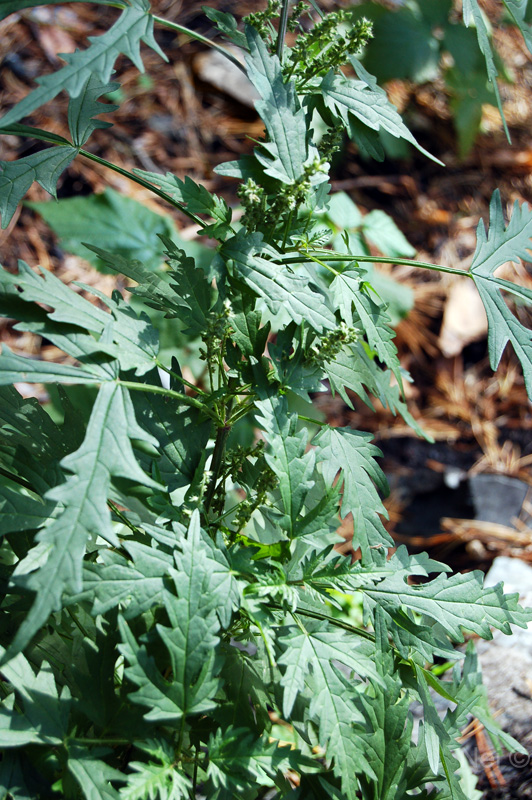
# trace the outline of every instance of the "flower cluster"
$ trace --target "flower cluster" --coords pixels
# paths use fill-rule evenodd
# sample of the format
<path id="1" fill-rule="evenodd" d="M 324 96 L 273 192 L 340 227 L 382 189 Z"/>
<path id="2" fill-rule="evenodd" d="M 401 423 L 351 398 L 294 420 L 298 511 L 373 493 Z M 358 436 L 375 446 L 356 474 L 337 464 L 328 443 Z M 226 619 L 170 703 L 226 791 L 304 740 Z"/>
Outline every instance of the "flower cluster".
<path id="1" fill-rule="evenodd" d="M 344 133 L 344 129 L 342 123 L 336 123 L 333 127 L 329 128 L 323 136 L 319 144 L 319 148 L 322 158 L 327 161 L 330 161 L 334 155 L 336 153 L 341 149 Z"/>
<path id="2" fill-rule="evenodd" d="M 199 352 L 201 359 L 206 361 L 209 366 L 219 363 L 220 357 L 225 357 L 227 338 L 231 330 L 230 320 L 233 315 L 233 310 L 230 302 L 227 298 L 223 303 L 221 310 L 213 312 L 209 315 L 209 319 L 208 326 L 202 338 L 205 345 Z"/>
<path id="3" fill-rule="evenodd" d="M 301 27 L 301 18 L 306 14 L 310 15 L 309 4 L 304 0 L 300 0 L 294 7 L 289 17 L 287 25 L 288 31 L 293 32 Z"/>
<path id="4" fill-rule="evenodd" d="M 265 444 L 264 440 L 260 439 L 257 442 L 249 447 L 244 447 L 237 444 L 226 456 L 226 474 L 232 478 L 237 484 L 239 481 L 239 474 L 244 466 L 250 458 L 257 458 L 263 455 Z"/>
<path id="5" fill-rule="evenodd" d="M 306 356 L 306 363 L 313 366 L 320 365 L 334 360 L 344 345 L 356 342 L 360 336 L 360 331 L 353 327 L 349 326 L 342 320 L 338 327 L 334 330 L 315 340 Z"/>
<path id="6" fill-rule="evenodd" d="M 326 159 L 316 156 L 306 164 L 300 177 L 290 182 L 281 185 L 274 198 L 269 198 L 263 188 L 250 178 L 239 188 L 238 193 L 244 212 L 241 221 L 248 231 L 252 232 L 265 225 L 274 225 L 288 214 L 293 215 L 308 199 L 312 189 L 314 177 L 323 174 L 328 176 L 329 164 Z"/>
<path id="7" fill-rule="evenodd" d="M 262 11 L 249 14 L 243 19 L 244 23 L 248 24 L 255 28 L 262 38 L 270 44 L 274 42 L 276 33 L 271 20 L 277 19 L 282 5 L 281 0 L 268 0 L 268 4 L 266 9 Z"/>
<path id="8" fill-rule="evenodd" d="M 244 210 L 244 214 L 241 221 L 249 232 L 253 232 L 264 222 L 267 206 L 267 199 L 264 188 L 259 185 L 250 177 L 246 183 L 242 184 L 239 188 L 237 192 Z"/>
<path id="9" fill-rule="evenodd" d="M 365 18 L 351 22 L 348 10 L 343 9 L 330 14 L 315 24 L 311 30 L 300 35 L 288 53 L 284 66 L 288 76 L 294 77 L 298 89 L 315 77 L 324 75 L 331 69 L 337 69 L 347 62 L 350 55 L 357 55 L 372 36 L 372 23 Z"/>
<path id="10" fill-rule="evenodd" d="M 312 189 L 313 181 L 314 177 L 322 174 L 328 175 L 330 164 L 324 159 L 317 156 L 306 164 L 300 177 L 289 183 L 283 184 L 277 193 L 273 202 L 269 210 L 269 214 L 272 220 L 278 219 L 287 213 L 292 213 L 307 201 Z"/>
<path id="11" fill-rule="evenodd" d="M 248 497 L 240 504 L 233 520 L 233 525 L 237 531 L 242 530 L 250 519 L 254 511 L 258 508 L 265 505 L 269 505 L 268 495 L 277 487 L 279 480 L 271 468 L 264 464 L 258 476 L 255 486 L 255 497 Z"/>

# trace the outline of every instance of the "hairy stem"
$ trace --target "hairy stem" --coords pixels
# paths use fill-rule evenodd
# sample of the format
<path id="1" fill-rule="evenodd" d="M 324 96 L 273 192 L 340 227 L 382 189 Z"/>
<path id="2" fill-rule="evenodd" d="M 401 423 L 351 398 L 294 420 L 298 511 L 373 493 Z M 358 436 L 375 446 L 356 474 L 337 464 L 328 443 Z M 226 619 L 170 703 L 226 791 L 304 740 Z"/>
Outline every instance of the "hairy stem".
<path id="1" fill-rule="evenodd" d="M 223 55 L 243 72 L 247 74 L 244 66 L 231 50 L 213 41 L 199 33 L 179 24 L 165 19 L 153 14 L 154 21 L 178 33 L 181 33 L 189 37 L 210 47 Z"/>

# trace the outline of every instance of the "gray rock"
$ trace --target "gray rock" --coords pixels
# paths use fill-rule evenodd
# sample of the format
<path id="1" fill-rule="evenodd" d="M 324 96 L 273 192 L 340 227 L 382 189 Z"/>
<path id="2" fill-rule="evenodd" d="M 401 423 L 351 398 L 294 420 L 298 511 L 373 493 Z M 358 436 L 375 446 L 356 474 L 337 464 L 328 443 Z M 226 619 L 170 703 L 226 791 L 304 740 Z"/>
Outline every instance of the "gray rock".
<path id="1" fill-rule="evenodd" d="M 469 477 L 469 487 L 475 510 L 475 519 L 510 526 L 514 517 L 519 517 L 526 495 L 530 488 L 527 484 L 518 479 L 504 475 L 490 474 L 480 474 Z"/>
<path id="2" fill-rule="evenodd" d="M 528 748 L 532 748 L 532 622 L 526 630 L 514 626 L 512 636 L 508 636 L 499 631 L 494 632 L 494 640 L 478 642 L 477 648 L 485 684 L 487 689 L 490 705 L 502 727 Z M 492 586 L 503 581 L 505 593 L 518 593 L 523 606 L 532 606 L 532 567 L 518 559 L 503 557 L 495 559 L 486 579 L 486 586 Z"/>

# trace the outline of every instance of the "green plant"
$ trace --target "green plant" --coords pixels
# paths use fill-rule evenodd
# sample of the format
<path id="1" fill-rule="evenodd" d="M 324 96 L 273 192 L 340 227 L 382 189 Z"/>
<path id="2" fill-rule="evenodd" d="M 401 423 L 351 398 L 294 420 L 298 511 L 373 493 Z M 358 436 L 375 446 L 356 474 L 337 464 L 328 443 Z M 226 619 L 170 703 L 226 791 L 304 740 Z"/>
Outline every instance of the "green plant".
<path id="1" fill-rule="evenodd" d="M 366 22 L 342 37 L 343 12 L 322 16 L 316 4 L 270 1 L 267 9 L 248 19 L 244 34 L 230 14 L 207 10 L 222 32 L 247 50 L 247 71 L 258 92 L 267 134 L 252 154 L 217 170 L 239 180 L 244 215 L 237 225 L 227 203 L 190 179 L 137 171 L 128 175 L 186 214 L 218 245 L 202 269 L 163 231 L 168 271 L 158 271 L 92 245 L 101 262 L 136 282 L 131 306 L 118 292 L 94 304 L 50 274 L 21 264 L 17 275 L 1 270 L 0 310 L 23 330 L 43 335 L 71 358 L 59 364 L 20 356 L 3 347 L 0 359 L 0 521 L 3 591 L 1 614 L 0 797 L 23 798 L 251 798 L 465 798 L 453 752 L 470 713 L 480 720 L 496 745 L 522 750 L 491 718 L 472 645 L 463 654 L 454 648 L 468 630 L 489 639 L 492 626 L 509 633 L 511 624 L 525 626 L 531 615 L 498 587 L 483 589 L 480 573 L 447 576 L 447 566 L 393 547 L 382 522 L 386 484 L 369 433 L 331 427 L 312 417 L 310 394 L 323 390 L 324 379 L 351 404 L 353 394 L 370 405 L 372 394 L 416 427 L 401 394 L 404 380 L 385 307 L 363 265 L 382 260 L 462 274 L 455 268 L 350 250 L 362 226 L 344 195 L 329 205 L 328 162 L 343 128 L 370 149 L 380 129 L 419 146 L 384 93 L 355 57 L 371 30 Z M 155 23 L 183 32 L 183 27 L 153 15 L 145 0 L 129 0 L 110 30 L 73 55 L 1 120 L 2 132 L 35 138 L 53 145 L 14 162 L 1 162 L 0 205 L 4 227 L 34 179 L 54 195 L 59 175 L 75 157 L 104 161 L 83 147 L 94 129 L 108 124 L 94 118 L 113 109 L 98 99 L 117 87 L 109 82 L 117 54 L 125 53 L 141 68 L 140 41 L 160 52 L 151 31 Z M 498 194 L 493 195 L 488 234 L 481 223 L 469 275 L 482 295 L 488 313 L 490 358 L 495 368 L 508 341 L 514 345 L 532 396 L 532 334 L 511 314 L 500 291 L 530 304 L 532 293 L 494 275 L 499 264 L 528 257 L 532 211 L 517 205 L 506 228 Z M 69 94 L 69 139 L 20 124 L 21 119 L 65 88 Z M 21 381 L 56 384 L 63 419 L 53 419 L 34 399 L 24 399 L 11 384 Z M 180 372 L 182 345 L 198 343 L 204 380 L 190 384 Z M 352 513 L 357 559 L 336 553 L 338 522 Z M 365 628 L 334 611 L 354 591 L 363 597 Z M 71 389 L 74 384 L 98 388 L 87 420 Z M 409 705 L 416 698 L 426 712 L 414 743 Z M 330 128 L 317 147 L 312 140 L 311 119 L 316 112 Z M 159 328 L 171 320 L 175 344 L 160 351 Z M 434 705 L 433 691 L 451 702 L 442 720 Z M 3 14 L 32 5 L 32 0 L 3 2 Z M 448 680 L 432 667 L 440 658 L 453 664 Z M 301 13 L 315 19 L 307 34 L 298 28 Z M 284 41 L 286 28 L 300 33 L 291 50 Z M 338 67 L 347 59 L 358 77 L 347 77 Z"/>

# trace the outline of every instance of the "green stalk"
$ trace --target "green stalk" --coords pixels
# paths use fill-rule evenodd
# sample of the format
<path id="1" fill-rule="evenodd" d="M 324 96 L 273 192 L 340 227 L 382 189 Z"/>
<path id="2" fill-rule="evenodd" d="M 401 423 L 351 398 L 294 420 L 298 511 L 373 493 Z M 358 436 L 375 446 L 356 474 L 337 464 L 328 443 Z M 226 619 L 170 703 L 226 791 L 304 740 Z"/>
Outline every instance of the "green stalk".
<path id="1" fill-rule="evenodd" d="M 182 204 L 174 199 L 163 191 L 139 176 L 87 151 L 80 149 L 79 154 L 84 157 L 110 169 L 142 186 L 158 196 L 176 208 L 187 216 L 202 228 L 207 227 L 207 223 L 191 212 Z"/>
<path id="2" fill-rule="evenodd" d="M 283 2 L 280 19 L 276 48 L 276 54 L 281 62 L 282 63 L 284 45 L 287 28 L 289 7 L 290 5 L 290 0 L 283 0 Z"/>
<path id="3" fill-rule="evenodd" d="M 195 40 L 204 44 L 210 47 L 223 55 L 243 72 L 247 75 L 245 67 L 235 55 L 229 49 L 186 27 L 171 21 L 167 20 L 156 15 L 152 15 L 154 21 L 178 33 L 184 34 Z"/>
<path id="4" fill-rule="evenodd" d="M 141 529 L 132 524 L 128 519 L 118 508 L 112 500 L 108 499 L 107 503 L 109 507 L 122 523 L 128 527 L 133 533 L 137 534 L 142 533 Z"/>
<path id="5" fill-rule="evenodd" d="M 248 412 L 254 408 L 254 402 L 250 402 L 252 403 L 245 404 L 238 407 L 235 412 L 230 418 L 229 422 L 232 426 L 239 420 L 246 416 Z"/>
<path id="6" fill-rule="evenodd" d="M 298 414 L 298 420 L 303 421 L 322 427 L 328 425 L 326 424 L 328 423 L 303 415 Z"/>
<path id="7" fill-rule="evenodd" d="M 197 788 L 198 768 L 198 761 L 199 751 L 197 745 L 195 748 L 194 766 L 193 773 L 193 779 L 191 796 L 194 800 L 196 797 Z"/>
<path id="8" fill-rule="evenodd" d="M 220 422 L 215 412 L 206 405 L 200 401 L 187 395 L 157 386 L 149 384 L 144 384 L 136 382 L 119 380 L 118 384 L 130 390 L 139 391 L 150 393 L 159 394 L 173 398 L 184 404 L 198 409 L 215 421 Z"/>
<path id="9" fill-rule="evenodd" d="M 320 251 L 315 253 L 287 258 L 282 260 L 282 265 L 289 264 L 305 263 L 310 261 L 314 261 L 325 266 L 322 261 L 318 260 L 317 256 L 329 262 L 361 262 L 384 263 L 417 267 L 434 271 L 442 272 L 471 277 L 470 273 L 466 271 L 458 269 L 410 259 L 400 258 L 392 258 L 385 256 L 375 256 L 340 254 L 333 253 L 329 256 L 328 251 Z"/>
<path id="10" fill-rule="evenodd" d="M 294 212 L 294 209 L 291 209 L 288 218 L 286 226 L 284 233 L 283 240 L 281 248 L 284 251 L 286 244 L 288 236 L 292 223 L 293 216 Z"/>
<path id="11" fill-rule="evenodd" d="M 114 739 L 97 738 L 69 737 L 67 742 L 76 744 L 92 746 L 94 745 L 103 746 L 110 745 L 115 746 L 122 745 L 126 746 L 131 744 L 131 740 L 127 739 L 114 738 Z"/>
<path id="12" fill-rule="evenodd" d="M 76 626 L 85 638 L 89 639 L 89 633 L 78 619 L 70 607 L 71 606 L 66 606 L 66 610 L 68 614 Z"/>
<path id="13" fill-rule="evenodd" d="M 186 722 L 186 715 L 184 714 L 182 715 L 179 733 L 178 740 L 176 747 L 176 753 L 178 759 L 181 754 L 181 750 L 183 742 L 184 731 Z"/>
<path id="14" fill-rule="evenodd" d="M 19 485 L 24 488 L 31 490 L 33 492 L 35 491 L 31 483 L 30 483 L 23 478 L 19 476 L 15 475 L 11 473 L 7 470 L 0 466 L 0 475 L 5 477 L 11 481 Z"/>
<path id="15" fill-rule="evenodd" d="M 16 136 L 33 138 L 47 142 L 55 145 L 72 146 L 71 142 L 65 138 L 56 134 L 51 133 L 42 129 L 24 125 L 15 122 L 14 124 L 2 127 L 0 127 L 0 134 L 14 135 Z"/>
<path id="16" fill-rule="evenodd" d="M 295 613 L 314 619 L 328 622 L 332 625 L 346 630 L 370 641 L 375 641 L 374 635 L 364 629 L 358 628 L 355 626 L 338 618 L 330 617 L 329 615 L 306 609 L 296 608 Z M 278 610 L 283 610 L 283 605 L 270 601 L 264 604 Z"/>

